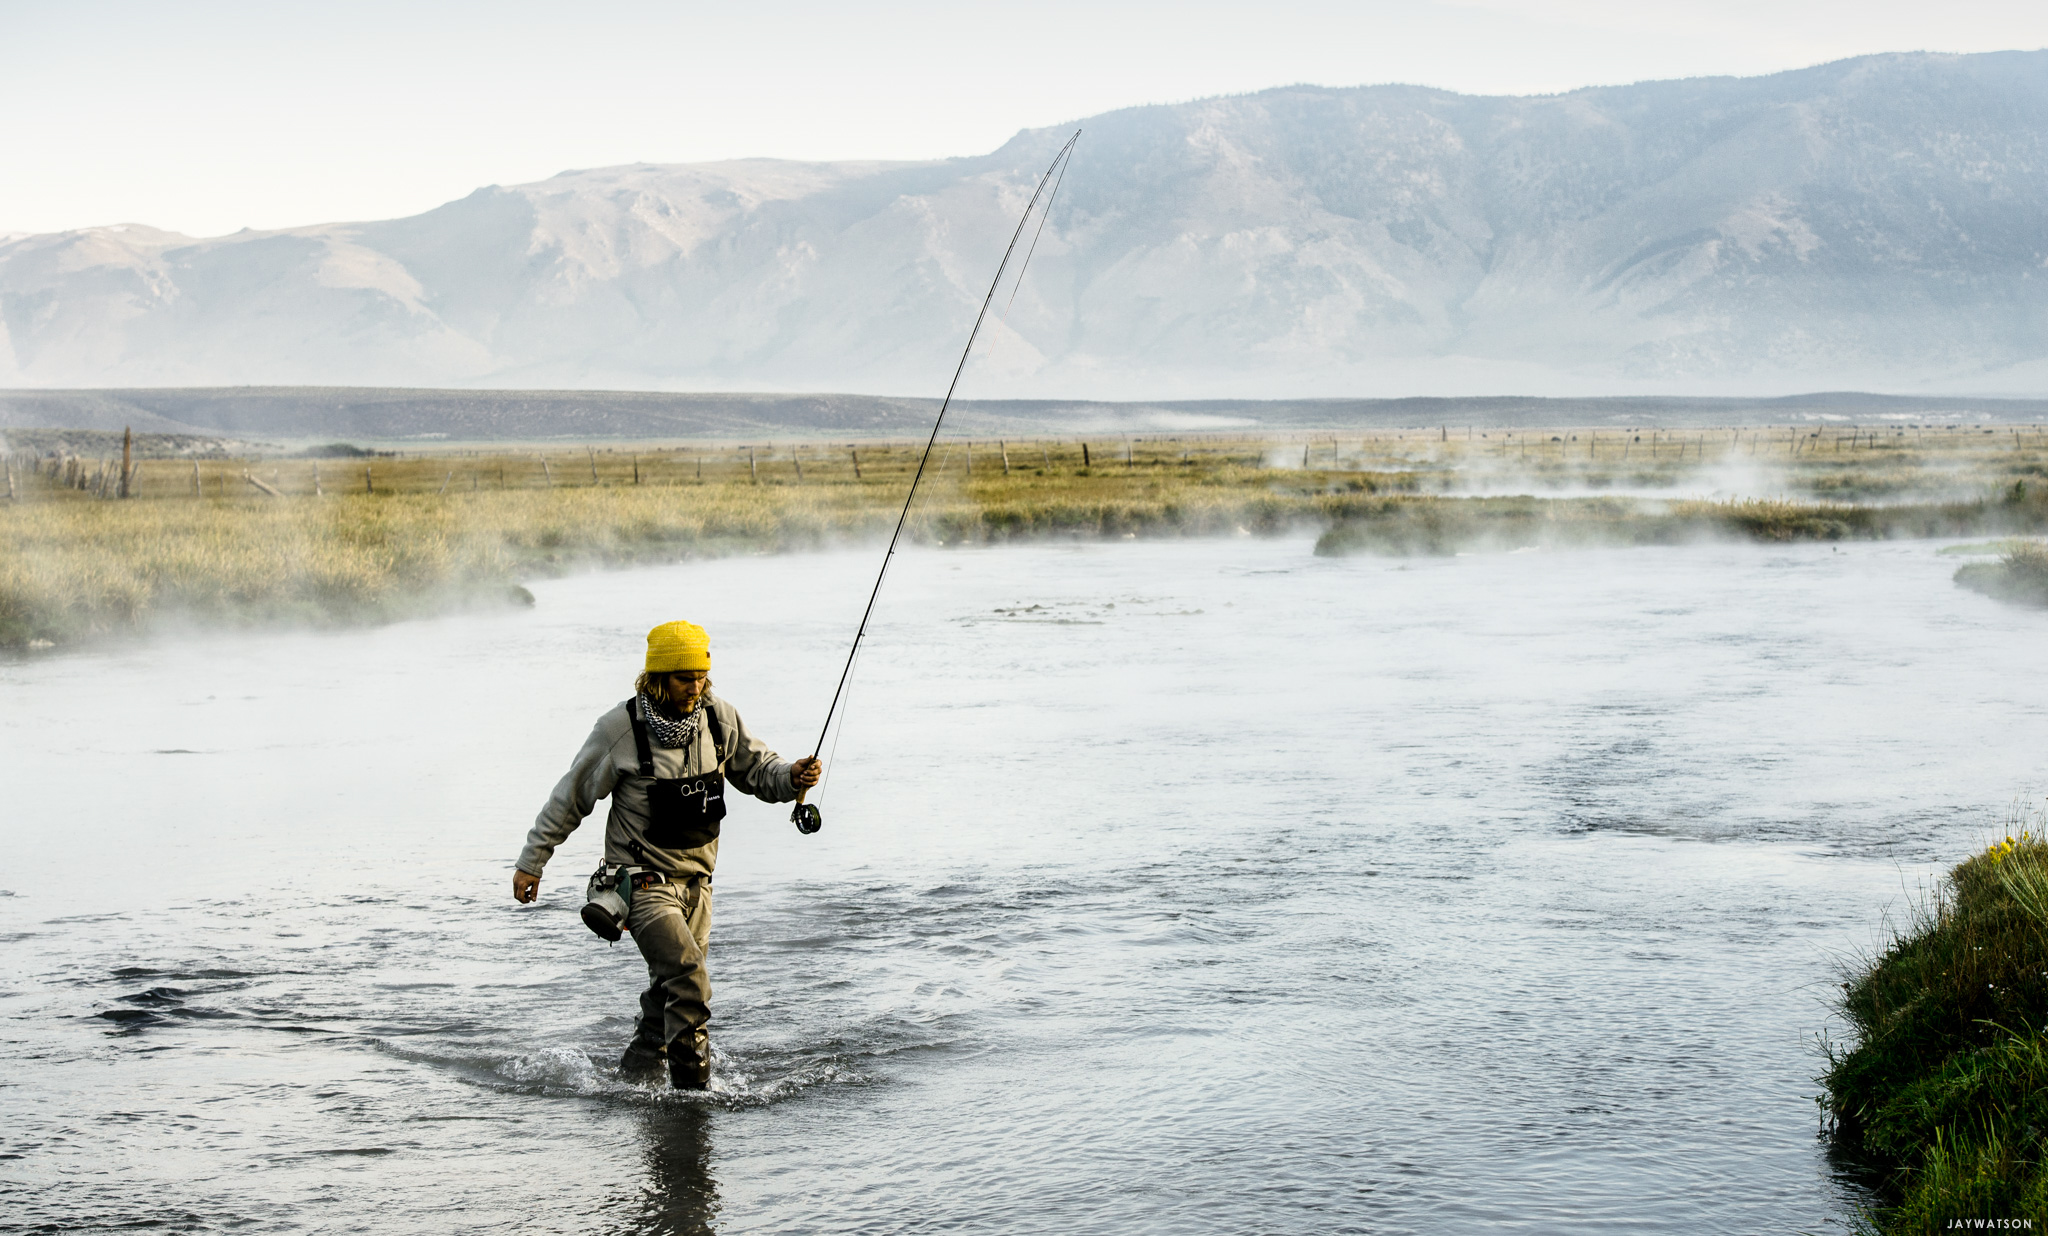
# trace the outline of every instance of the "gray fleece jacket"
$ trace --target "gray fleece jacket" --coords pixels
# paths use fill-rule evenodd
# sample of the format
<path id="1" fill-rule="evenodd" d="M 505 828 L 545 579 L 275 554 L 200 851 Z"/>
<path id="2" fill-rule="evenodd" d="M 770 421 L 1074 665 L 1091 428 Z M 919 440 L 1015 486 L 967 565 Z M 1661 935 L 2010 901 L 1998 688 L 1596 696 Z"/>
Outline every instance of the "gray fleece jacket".
<path id="1" fill-rule="evenodd" d="M 603 714 L 537 817 L 516 865 L 522 871 L 539 878 L 555 849 L 583 822 L 600 798 L 611 797 L 604 849 L 604 862 L 647 866 L 673 874 L 711 874 L 715 866 L 718 840 L 686 850 L 663 850 L 649 843 L 648 779 L 639 775 L 639 758 L 624 702 Z M 649 740 L 657 778 L 695 777 L 721 768 L 729 785 L 770 803 L 795 799 L 790 765 L 752 736 L 731 704 L 707 691 L 704 707 L 716 710 L 726 749 L 714 752 L 712 726 L 701 722 L 692 740 L 682 748 L 664 748 Z M 646 857 L 637 858 L 631 847 L 637 841 Z"/>

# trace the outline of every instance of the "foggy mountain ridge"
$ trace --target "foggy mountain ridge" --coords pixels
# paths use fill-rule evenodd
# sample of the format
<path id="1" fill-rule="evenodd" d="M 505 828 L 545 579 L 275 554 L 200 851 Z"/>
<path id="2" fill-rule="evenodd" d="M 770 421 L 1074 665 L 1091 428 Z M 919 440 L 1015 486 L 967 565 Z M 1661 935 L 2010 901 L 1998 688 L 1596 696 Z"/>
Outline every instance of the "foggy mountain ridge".
<path id="1" fill-rule="evenodd" d="M 1762 393 L 1814 388 L 2005 394 L 2048 393 L 2048 52 L 1877 55 L 1763 77 L 1669 80 L 1527 98 L 1465 96 L 1422 87 L 1298 88 L 1117 111 L 1091 119 L 1014 309 L 986 327 L 962 393 L 1061 399 L 1180 399 L 1438 394 Z M 386 386 L 939 394 L 1030 185 L 1074 126 L 1025 131 L 988 156 L 908 163 L 748 161 L 575 170 L 529 186 L 491 186 L 414 217 L 194 239 L 135 224 L 0 240 L 0 387 Z"/>
<path id="2" fill-rule="evenodd" d="M 940 400 L 853 395 L 240 387 L 107 390 L 0 390 L 0 448 L 39 451 L 48 432 L 143 433 L 239 441 L 270 450 L 279 442 L 350 440 L 390 443 L 637 440 L 840 441 L 924 438 Z M 944 433 L 950 439 L 1205 434 L 1287 435 L 1425 428 L 1688 426 L 1698 428 L 1797 424 L 2036 425 L 2048 423 L 2048 399 L 1985 399 L 1830 392 L 1756 399 L 1652 396 L 1550 399 L 1527 397 L 1167 401 L 955 400 Z"/>

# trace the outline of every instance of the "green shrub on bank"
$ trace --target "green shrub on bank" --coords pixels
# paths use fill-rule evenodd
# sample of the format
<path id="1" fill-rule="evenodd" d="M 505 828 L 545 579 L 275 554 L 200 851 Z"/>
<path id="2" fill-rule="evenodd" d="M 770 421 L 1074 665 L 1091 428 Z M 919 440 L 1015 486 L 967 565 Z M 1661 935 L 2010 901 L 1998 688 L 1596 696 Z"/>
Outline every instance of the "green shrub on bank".
<path id="1" fill-rule="evenodd" d="M 1822 1103 L 1835 1148 L 1882 1180 L 1883 1203 L 1868 1219 L 1883 1234 L 1947 1231 L 1955 1220 L 2026 1220 L 2048 1228 L 2048 844 L 2023 831 L 1953 869 L 1936 896 L 1883 954 L 1845 983 L 1840 1010 L 1855 1032 L 1853 1048 L 1831 1047 Z"/>

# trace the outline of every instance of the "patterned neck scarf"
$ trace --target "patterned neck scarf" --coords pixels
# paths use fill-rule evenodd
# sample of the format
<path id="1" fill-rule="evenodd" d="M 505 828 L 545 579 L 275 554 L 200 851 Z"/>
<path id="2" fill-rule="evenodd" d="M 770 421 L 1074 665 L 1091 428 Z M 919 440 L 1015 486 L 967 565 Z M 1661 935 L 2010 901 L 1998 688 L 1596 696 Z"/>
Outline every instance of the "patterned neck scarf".
<path id="1" fill-rule="evenodd" d="M 686 716 L 678 716 L 673 706 L 665 699 L 658 702 L 652 699 L 644 692 L 638 692 L 639 711 L 649 730 L 651 738 L 656 745 L 668 749 L 683 748 L 694 738 L 704 711 L 706 696 L 700 694 L 697 706 Z"/>

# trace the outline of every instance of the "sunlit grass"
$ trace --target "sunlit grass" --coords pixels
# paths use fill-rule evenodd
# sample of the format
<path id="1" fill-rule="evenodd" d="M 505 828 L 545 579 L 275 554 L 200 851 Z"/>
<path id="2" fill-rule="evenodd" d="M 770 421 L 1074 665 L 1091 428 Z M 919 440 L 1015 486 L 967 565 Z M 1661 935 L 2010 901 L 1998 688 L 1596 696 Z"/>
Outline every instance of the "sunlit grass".
<path id="1" fill-rule="evenodd" d="M 741 552 L 768 552 L 874 540 L 892 525 L 918 459 L 919 443 L 553 448 L 487 454 L 457 451 L 343 459 L 146 459 L 131 476 L 131 499 L 117 501 L 118 455 L 12 467 L 17 501 L 0 504 L 0 646 L 70 642 L 178 616 L 212 623 L 377 621 L 465 604 L 504 602 L 520 579 L 582 568 Z M 933 455 L 907 535 L 946 545 L 1054 538 L 1267 534 L 1299 527 L 1324 531 L 1318 552 L 1439 553 L 1545 545 L 1665 543 L 1716 535 L 1771 540 L 2029 533 L 2048 525 L 2048 510 L 2013 470 L 2036 469 L 2048 445 L 2022 435 L 1679 431 L 1473 431 L 1469 437 L 1448 430 L 1268 440 L 1217 437 L 946 443 Z M 1888 502 L 1540 497 L 1551 488 L 1670 490 L 1770 461 L 1786 493 L 1884 491 Z M 1979 495 L 1967 501 L 1897 501 L 1896 494 L 1962 489 Z M 1455 497 L 1473 486 L 1519 488 L 1524 496 Z"/>
<path id="2" fill-rule="evenodd" d="M 813 457 L 800 482 L 789 458 L 735 467 L 730 450 L 698 481 L 694 459 L 640 460 L 640 483 L 632 480 L 634 461 L 584 456 L 582 476 L 514 488 L 512 469 L 532 461 L 480 459 L 466 463 L 475 487 L 451 484 L 448 460 L 384 460 L 342 469 L 323 463 L 317 497 L 311 462 L 273 460 L 252 473 L 284 496 L 272 497 L 242 479 L 240 463 L 200 462 L 169 462 L 129 500 L 98 500 L 46 477 L 29 477 L 25 500 L 0 508 L 0 645 L 72 642 L 174 616 L 213 623 L 377 621 L 459 605 L 502 601 L 517 579 L 583 568 L 742 552 L 771 552 L 879 539 L 895 524 L 915 460 L 909 448 L 862 448 L 862 469 Z M 1201 468 L 1175 460 L 1114 466 L 1001 470 L 1000 453 L 968 476 L 963 453 L 941 458 L 923 488 L 907 533 L 913 540 L 953 544 L 1045 535 L 1187 534 L 1276 527 L 1325 518 L 1327 484 L 1314 473 L 1273 477 L 1220 456 Z M 1367 482 L 1353 476 L 1340 484 L 1362 493 Z M 503 467 L 507 487 L 490 487 Z"/>

